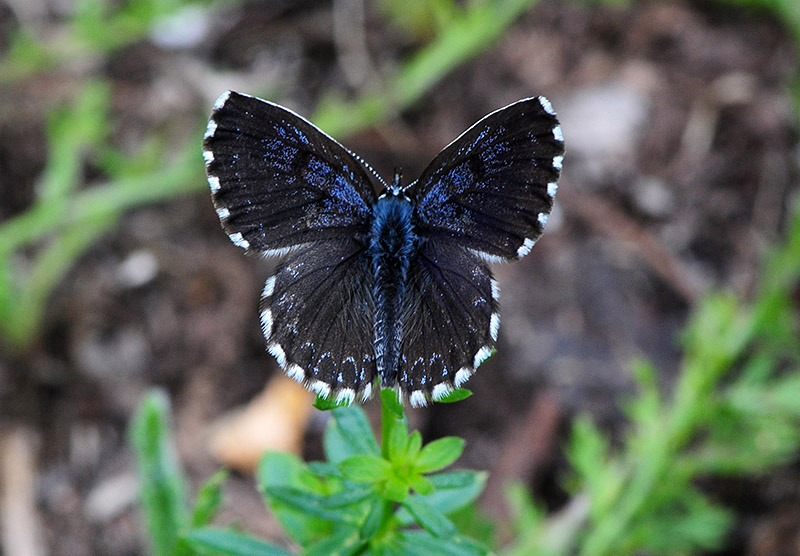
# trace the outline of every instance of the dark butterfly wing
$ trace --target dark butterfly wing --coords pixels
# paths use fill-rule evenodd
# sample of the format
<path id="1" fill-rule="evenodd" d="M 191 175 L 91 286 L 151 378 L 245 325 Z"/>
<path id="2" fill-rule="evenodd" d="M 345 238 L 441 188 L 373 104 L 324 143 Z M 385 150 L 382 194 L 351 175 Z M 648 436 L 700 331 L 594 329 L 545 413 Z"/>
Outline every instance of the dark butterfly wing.
<path id="1" fill-rule="evenodd" d="M 283 254 L 295 246 L 317 240 L 365 235 L 368 231 L 371 207 L 376 197 L 369 178 L 360 161 L 342 146 L 303 118 L 279 106 L 250 96 L 228 91 L 217 100 L 204 138 L 203 153 L 213 200 L 224 229 L 237 246 L 272 254 Z"/>
<path id="2" fill-rule="evenodd" d="M 368 256 L 363 246 L 354 240 L 340 239 L 303 245 L 292 252 L 265 286 L 260 306 L 262 330 L 268 342 L 268 348 L 288 375 L 324 397 L 335 396 L 338 401 L 352 402 L 357 396 L 363 400 L 370 397 L 377 370 L 374 359 L 373 330 L 372 274 Z"/>
<path id="3" fill-rule="evenodd" d="M 409 269 L 409 281 L 406 293 L 405 322 L 402 343 L 402 356 L 398 379 L 401 390 L 408 393 L 411 404 L 415 406 L 424 405 L 429 398 L 439 399 L 467 380 L 479 365 L 493 353 L 499 325 L 497 309 L 498 288 L 484 262 L 474 253 L 453 243 L 424 241 Z"/>
<path id="4" fill-rule="evenodd" d="M 489 261 L 501 261 L 518 258 L 527 254 L 542 232 L 552 207 L 564 151 L 562 132 L 550 103 L 543 97 L 521 100 L 488 115 L 475 124 L 438 154 L 418 180 L 409 186 L 406 193 L 415 204 L 416 234 L 432 239 L 447 239 L 477 252 Z"/>

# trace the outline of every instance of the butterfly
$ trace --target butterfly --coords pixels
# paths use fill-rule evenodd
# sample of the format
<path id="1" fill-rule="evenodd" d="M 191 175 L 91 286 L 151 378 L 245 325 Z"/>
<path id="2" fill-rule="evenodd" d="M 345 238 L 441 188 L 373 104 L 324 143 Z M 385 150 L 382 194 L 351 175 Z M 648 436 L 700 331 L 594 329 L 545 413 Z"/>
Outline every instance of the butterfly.
<path id="1" fill-rule="evenodd" d="M 398 170 L 389 185 L 361 159 L 305 119 L 280 105 L 228 90 L 217 99 L 204 137 L 203 154 L 213 202 L 224 229 L 234 244 L 250 252 L 283 258 L 273 276 L 267 280 L 260 301 L 260 321 L 268 349 L 286 373 L 319 395 L 345 404 L 370 399 L 378 376 L 382 387 L 394 387 L 416 407 L 442 398 L 462 385 L 494 351 L 500 322 L 498 310 L 499 288 L 486 264 L 518 259 L 528 253 L 541 235 L 553 206 L 564 153 L 562 130 L 550 102 L 543 97 L 526 98 L 486 115 L 441 151 L 415 181 L 403 187 Z M 382 188 L 377 195 L 372 180 Z"/>

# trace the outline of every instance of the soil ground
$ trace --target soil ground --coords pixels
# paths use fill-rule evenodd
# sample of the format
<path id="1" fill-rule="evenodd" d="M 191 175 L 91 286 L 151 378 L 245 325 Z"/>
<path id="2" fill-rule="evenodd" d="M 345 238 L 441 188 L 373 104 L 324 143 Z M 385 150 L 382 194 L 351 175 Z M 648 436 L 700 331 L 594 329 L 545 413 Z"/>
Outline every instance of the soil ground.
<path id="1" fill-rule="evenodd" d="M 483 502 L 496 508 L 502 477 L 522 477 L 553 510 L 565 502 L 563 446 L 573 415 L 590 413 L 603 429 L 618 434 L 626 425 L 618 405 L 633 390 L 630 361 L 641 356 L 653 362 L 667 391 L 679 368 L 680 352 L 676 337 L 697 297 L 712 288 L 726 288 L 748 297 L 758 280 L 758 263 L 768 247 L 782 237 L 789 199 L 797 183 L 797 132 L 787 87 L 797 68 L 797 54 L 787 30 L 767 15 L 705 2 L 643 2 L 620 8 L 547 1 L 521 17 L 493 47 L 452 73 L 397 120 L 344 140 L 387 179 L 398 165 L 411 180 L 444 145 L 484 114 L 520 98 L 544 93 L 561 116 L 567 151 L 556 207 L 543 238 L 523 261 L 493 268 L 502 290 L 502 322 L 498 352 L 468 384 L 476 395 L 463 403 L 412 411 L 412 420 L 428 439 L 455 433 L 468 439 L 461 465 L 494 473 Z M 33 450 L 36 508 L 48 553 L 61 556 L 138 555 L 145 551 L 136 505 L 132 456 L 126 441 L 126 424 L 143 393 L 155 384 L 167 390 L 173 403 L 180 456 L 195 487 L 217 469 L 203 439 L 212 420 L 255 397 L 279 368 L 265 351 L 258 324 L 257 304 L 260 291 L 276 262 L 245 257 L 222 233 L 207 192 L 126 213 L 118 227 L 88 252 L 51 297 L 41 339 L 25 354 L 0 353 L 0 431 L 22 431 Z M 330 3 L 253 2 L 226 8 L 216 14 L 202 43 L 175 50 L 144 40 L 113 54 L 97 70 L 112 81 L 116 144 L 140 141 L 152 122 L 172 110 L 179 130 L 225 89 L 280 91 L 275 100 L 307 115 L 324 91 L 356 88 L 376 75 L 354 75 L 336 42 Z M 80 85 L 80 77 L 47 75 L 0 92 L 0 219 L 20 213 L 28 206 L 46 155 L 44 112 L 59 95 Z M 800 555 L 800 464 L 758 479 L 709 483 L 714 498 L 734 508 L 739 518 L 725 556 Z M 227 504 L 220 521 L 280 540 L 281 536 L 247 475 L 234 475 L 226 487 Z M 418 44 L 371 9 L 366 13 L 366 52 L 373 71 L 386 71 Z M 305 457 L 318 459 L 322 419 L 313 419 L 303 441 Z M 137 255 L 157 264 L 145 283 L 132 282 L 126 275 Z M 17 24 L 7 7 L 0 18 L 0 37 Z"/>

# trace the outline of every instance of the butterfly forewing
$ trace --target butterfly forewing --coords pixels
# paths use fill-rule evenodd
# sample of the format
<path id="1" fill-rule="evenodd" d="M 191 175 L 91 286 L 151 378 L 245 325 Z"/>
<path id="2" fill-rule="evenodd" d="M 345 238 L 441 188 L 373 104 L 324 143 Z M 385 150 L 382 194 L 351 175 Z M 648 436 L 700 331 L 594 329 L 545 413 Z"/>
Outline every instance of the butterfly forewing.
<path id="1" fill-rule="evenodd" d="M 526 255 L 541 234 L 553 205 L 564 149 L 561 129 L 549 102 L 543 96 L 519 101 L 488 115 L 470 128 L 438 154 L 418 180 L 409 187 L 406 193 L 416 204 L 415 212 L 417 234 L 436 240 L 446 239 L 482 254 L 486 259 L 502 261 Z"/>
<path id="2" fill-rule="evenodd" d="M 422 244 L 409 270 L 404 331 L 402 342 L 402 357 L 398 380 L 401 389 L 408 393 L 412 405 L 422 405 L 431 397 L 438 399 L 465 381 L 474 371 L 477 366 L 493 352 L 499 321 L 497 310 L 497 286 L 483 261 L 471 251 L 452 243 L 427 241 Z"/>
<path id="3" fill-rule="evenodd" d="M 259 99 L 229 91 L 218 99 L 206 132 L 203 151 L 214 204 L 225 229 L 233 242 L 242 247 L 278 255 L 300 244 L 339 237 L 363 236 L 369 229 L 370 208 L 376 197 L 369 177 L 357 159 L 347 150 L 307 121 L 286 109 Z"/>
<path id="4" fill-rule="evenodd" d="M 333 395 L 345 401 L 369 397 L 376 374 L 373 343 L 373 325 L 372 278 L 369 259 L 364 248 L 356 241 L 344 239 L 318 242 L 302 246 L 292 252 L 278 268 L 275 276 L 267 282 L 261 302 L 261 323 L 269 348 L 288 375 L 324 396 Z"/>

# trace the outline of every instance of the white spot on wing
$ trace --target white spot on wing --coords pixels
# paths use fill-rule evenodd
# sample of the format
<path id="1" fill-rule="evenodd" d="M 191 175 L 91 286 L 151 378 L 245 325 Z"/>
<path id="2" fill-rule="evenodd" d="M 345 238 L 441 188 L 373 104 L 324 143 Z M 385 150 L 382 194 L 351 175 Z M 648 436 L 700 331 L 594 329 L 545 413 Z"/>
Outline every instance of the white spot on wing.
<path id="1" fill-rule="evenodd" d="M 551 182 L 547 184 L 547 193 L 551 198 L 555 196 L 558 188 L 558 184 L 555 182 Z"/>
<path id="2" fill-rule="evenodd" d="M 231 94 L 230 89 L 221 94 L 217 99 L 214 104 L 214 110 L 218 110 L 218 109 L 222 108 L 229 98 Z"/>
<path id="3" fill-rule="evenodd" d="M 208 123 L 204 138 L 208 139 L 214 135 L 217 128 L 217 124 L 212 118 Z"/>
<path id="4" fill-rule="evenodd" d="M 372 384 L 370 383 L 364 387 L 361 398 L 363 403 L 364 402 L 368 401 L 367 400 L 371 398 L 372 394 Z"/>
<path id="5" fill-rule="evenodd" d="M 352 404 L 356 394 L 354 390 L 349 388 L 341 389 L 337 394 L 336 399 L 337 404 L 344 402 L 348 405 Z"/>
<path id="6" fill-rule="evenodd" d="M 518 249 L 517 253 L 518 257 L 522 257 L 528 254 L 534 245 L 535 245 L 536 241 L 530 238 L 525 238 L 524 242 Z"/>
<path id="7" fill-rule="evenodd" d="M 558 170 L 562 170 L 563 156 L 557 156 L 553 158 L 553 167 Z"/>
<path id="8" fill-rule="evenodd" d="M 223 207 L 221 208 L 216 209 L 216 212 L 220 220 L 224 220 L 228 218 L 229 218 L 230 214 L 229 210 Z"/>
<path id="9" fill-rule="evenodd" d="M 562 130 L 559 124 L 553 128 L 553 134 L 554 138 L 558 141 L 562 141 L 564 140 Z"/>
<path id="10" fill-rule="evenodd" d="M 310 389 L 315 392 L 320 396 L 326 398 L 330 395 L 330 386 L 326 383 L 318 380 L 314 380 L 309 386 Z"/>
<path id="11" fill-rule="evenodd" d="M 205 163 L 207 166 L 211 164 L 214 160 L 214 156 L 212 152 L 208 150 L 203 150 L 203 156 Z"/>
<path id="12" fill-rule="evenodd" d="M 290 364 L 286 370 L 287 376 L 293 379 L 298 382 L 302 383 L 305 378 L 305 372 L 303 368 L 296 364 Z"/>
<path id="13" fill-rule="evenodd" d="M 212 193 L 217 193 L 221 188 L 220 182 L 218 177 L 214 176 L 208 176 L 208 182 Z"/>
<path id="14" fill-rule="evenodd" d="M 538 99 L 543 109 L 549 114 L 555 116 L 556 114 L 549 100 L 543 96 L 539 96 Z"/>
<path id="15" fill-rule="evenodd" d="M 483 252 L 478 250 L 471 249 L 469 250 L 485 261 L 489 263 L 502 263 L 507 261 L 507 259 L 502 257 Z"/>
<path id="16" fill-rule="evenodd" d="M 267 298 L 273 295 L 276 278 L 277 277 L 273 276 L 266 281 L 265 286 L 262 293 L 262 297 Z"/>
<path id="17" fill-rule="evenodd" d="M 476 368 L 491 356 L 492 352 L 492 348 L 488 346 L 482 346 L 476 354 L 474 358 L 474 362 L 473 367 Z M 499 326 L 499 320 L 498 323 Z"/>
<path id="18" fill-rule="evenodd" d="M 293 250 L 297 248 L 297 246 L 288 247 L 273 249 L 267 249 L 262 252 L 264 257 L 283 257 L 289 253 Z"/>
<path id="19" fill-rule="evenodd" d="M 286 360 L 285 353 L 283 349 L 280 345 L 281 344 L 273 343 L 268 345 L 268 352 L 274 356 L 278 363 L 282 368 L 286 368 Z"/>
<path id="20" fill-rule="evenodd" d="M 455 374 L 454 381 L 455 387 L 457 388 L 467 381 L 472 374 L 473 370 L 467 367 L 463 367 Z"/>
<path id="21" fill-rule="evenodd" d="M 432 398 L 435 400 L 439 400 L 447 396 L 451 391 L 452 393 L 452 388 L 449 384 L 445 383 L 440 383 L 435 385 L 432 392 Z"/>
<path id="22" fill-rule="evenodd" d="M 490 336 L 495 342 L 497 339 L 500 323 L 499 314 L 495 312 L 491 315 L 490 324 Z"/>
<path id="23" fill-rule="evenodd" d="M 492 279 L 491 280 L 492 296 L 495 301 L 498 301 L 500 296 L 500 289 L 499 284 L 496 280 Z"/>
<path id="24" fill-rule="evenodd" d="M 543 229 L 546 225 L 548 220 L 548 214 L 546 213 L 539 213 L 537 218 Z"/>
<path id="25" fill-rule="evenodd" d="M 424 391 L 420 390 L 416 390 L 411 393 L 409 398 L 410 400 L 410 404 L 414 407 L 421 407 L 426 405 L 426 399 Z"/>
<path id="26" fill-rule="evenodd" d="M 272 314 L 270 309 L 266 309 L 261 312 L 260 319 L 262 332 L 267 341 L 271 335 L 271 333 L 273 322 Z"/>
<path id="27" fill-rule="evenodd" d="M 244 249 L 249 249 L 250 245 L 248 241 L 244 238 L 240 232 L 237 232 L 229 235 L 229 237 L 235 245 Z"/>

